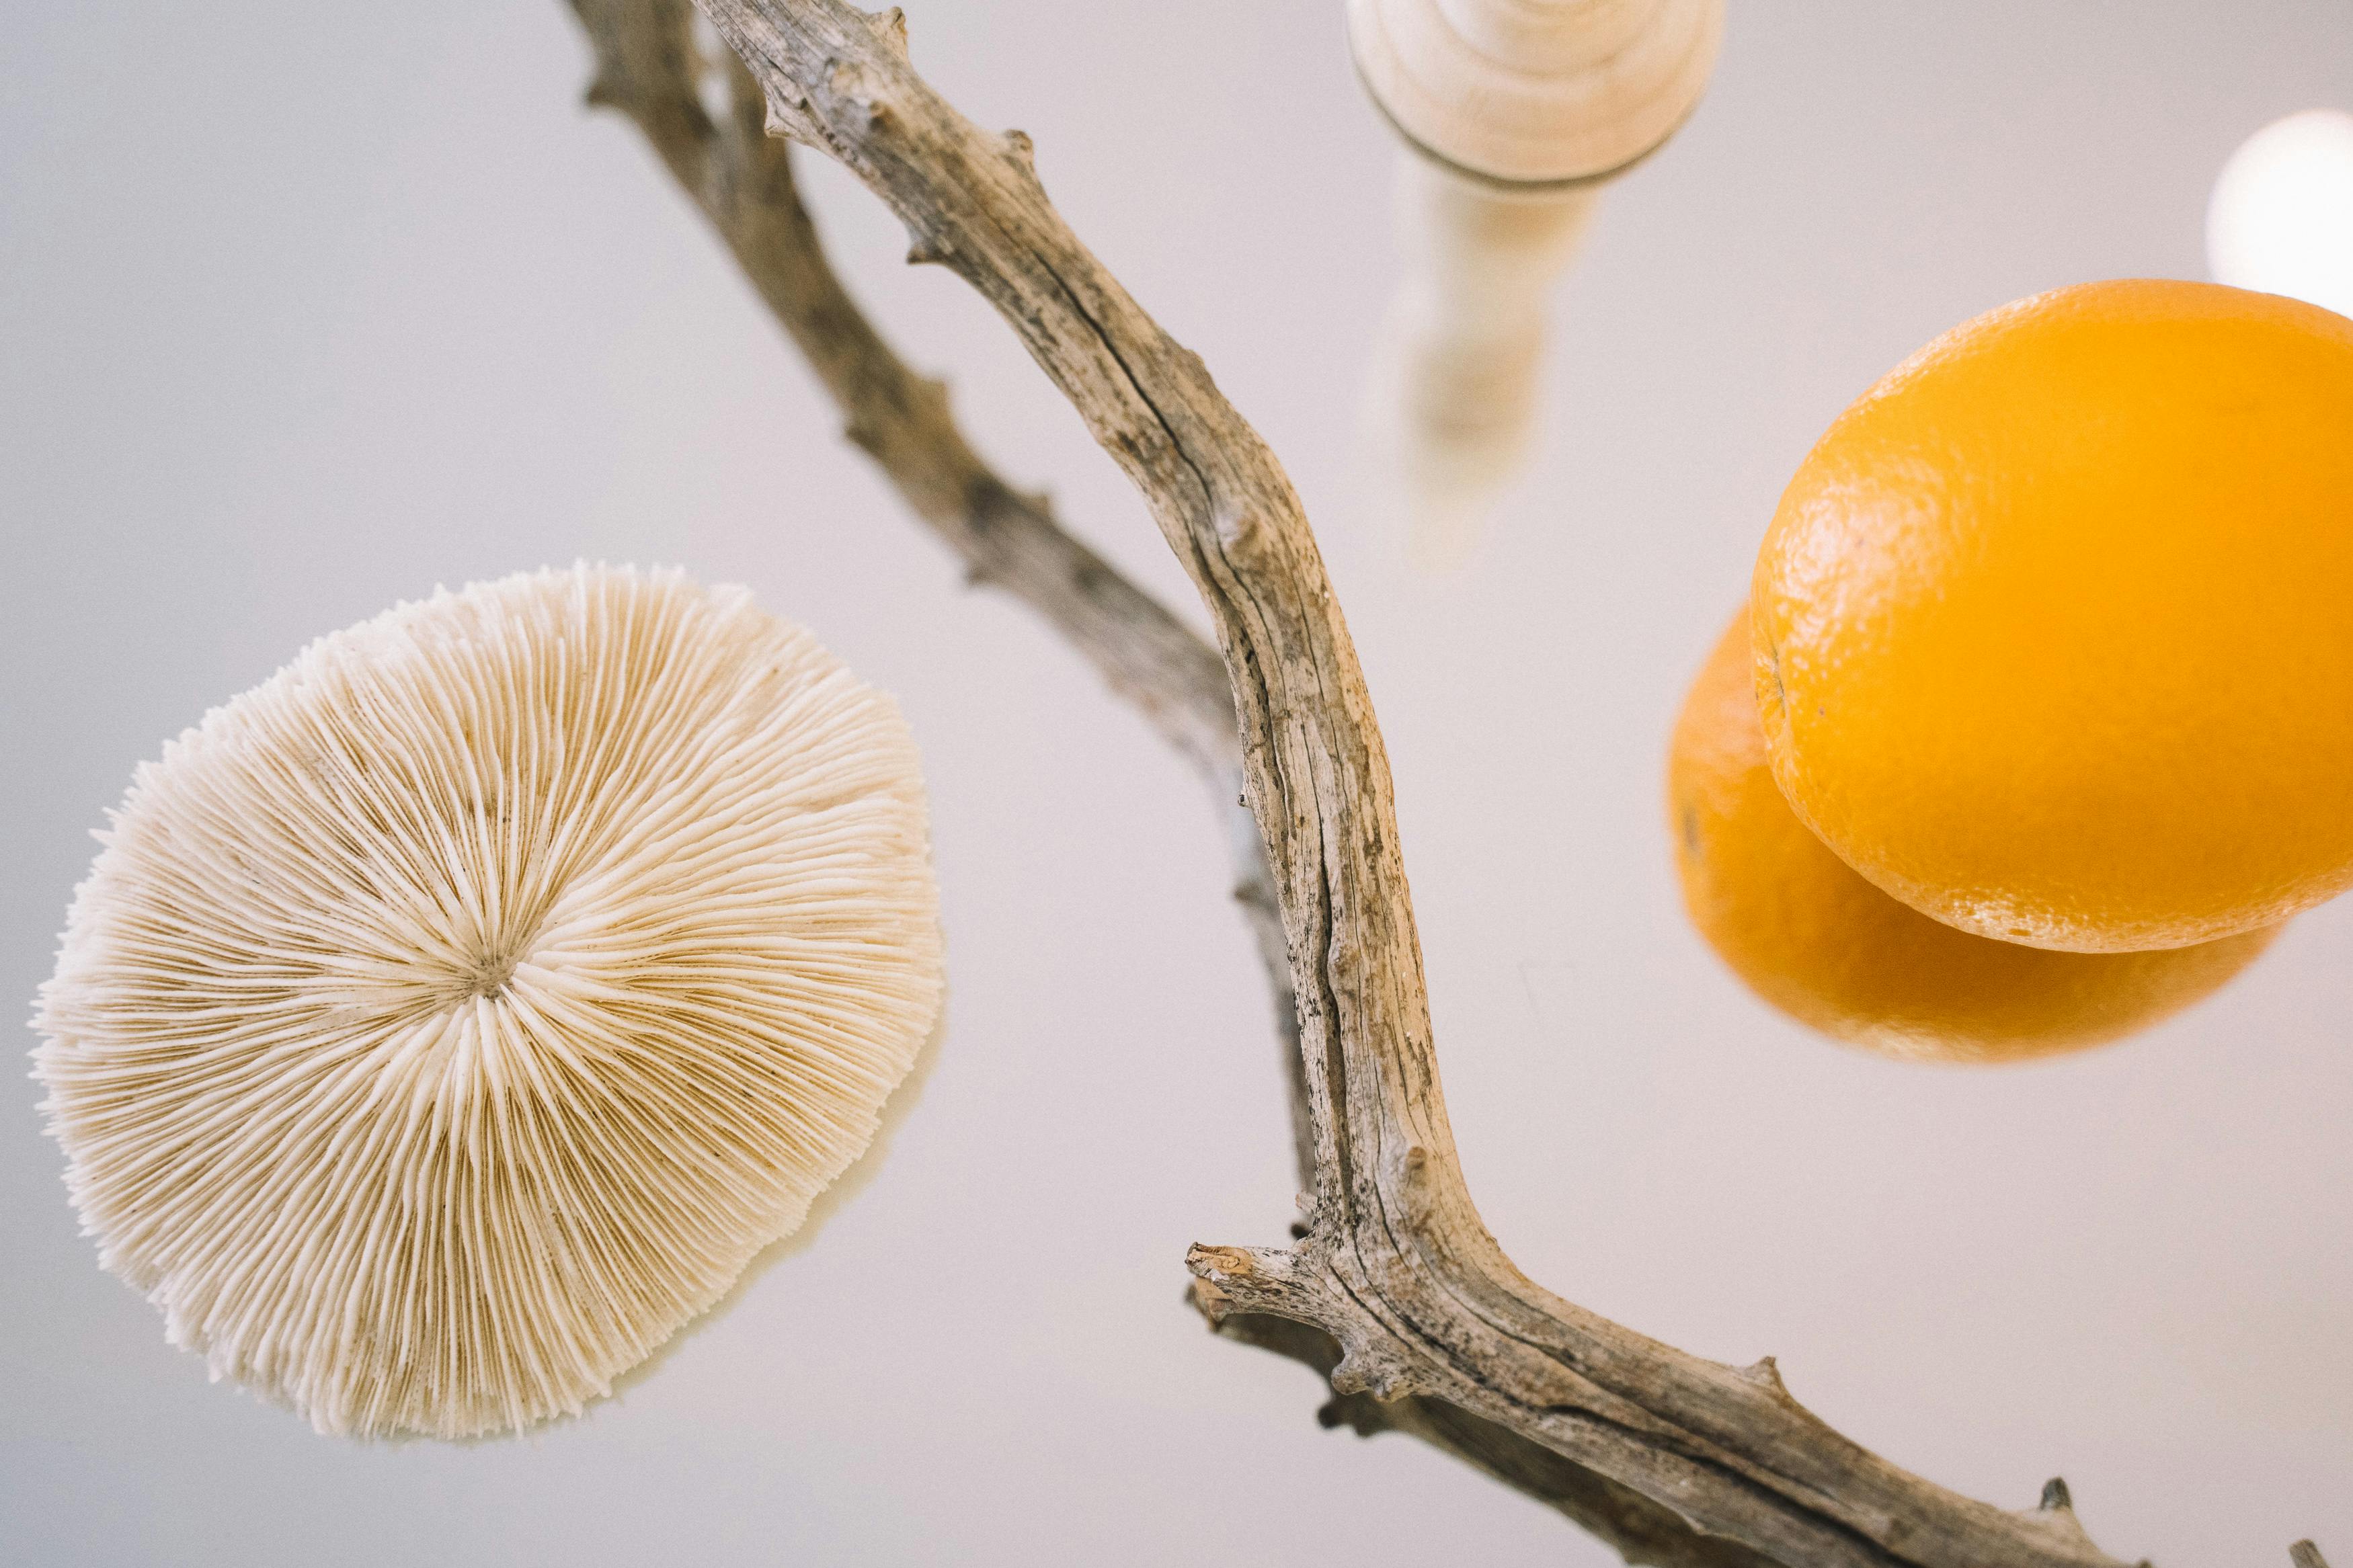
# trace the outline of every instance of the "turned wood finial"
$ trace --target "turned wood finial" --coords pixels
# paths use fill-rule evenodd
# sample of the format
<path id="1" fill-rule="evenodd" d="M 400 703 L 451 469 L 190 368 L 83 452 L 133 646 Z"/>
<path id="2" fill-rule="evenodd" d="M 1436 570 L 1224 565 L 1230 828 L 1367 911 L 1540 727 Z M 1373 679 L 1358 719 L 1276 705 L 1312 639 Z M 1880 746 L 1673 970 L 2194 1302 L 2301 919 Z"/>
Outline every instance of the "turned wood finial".
<path id="1" fill-rule="evenodd" d="M 1511 185 L 1558 184 L 1605 178 L 1642 157 L 1665 140 L 1692 111 L 1709 77 L 1723 27 L 1723 0 L 1348 0 L 1354 57 L 1369 92 L 1403 136 L 1419 151 L 1476 178 Z"/>
<path id="2" fill-rule="evenodd" d="M 1574 254 L 1600 185 L 1662 143 L 1692 111 L 1709 76 L 1722 31 L 1724 0 L 1348 0 L 1352 49 L 1368 91 L 1410 150 L 1399 197 L 1406 272 L 1374 372 L 1373 421 L 1395 459 L 1409 515 L 1409 555 L 1422 569 L 1442 571 L 1461 563 L 1474 548 L 1487 509 L 1523 467 L 1534 432 L 1547 293 Z"/>

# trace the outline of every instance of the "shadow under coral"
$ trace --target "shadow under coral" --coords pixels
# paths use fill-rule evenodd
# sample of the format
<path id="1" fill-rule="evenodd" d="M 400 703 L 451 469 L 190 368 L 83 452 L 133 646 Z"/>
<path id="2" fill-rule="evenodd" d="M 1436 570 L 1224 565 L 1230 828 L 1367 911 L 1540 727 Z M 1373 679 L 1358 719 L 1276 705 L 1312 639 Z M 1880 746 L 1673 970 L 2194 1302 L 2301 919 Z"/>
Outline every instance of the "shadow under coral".
<path id="1" fill-rule="evenodd" d="M 619 1399 L 663 1365 L 677 1349 L 728 1313 L 768 1270 L 807 1248 L 838 1212 L 868 1186 L 886 1158 L 895 1136 L 922 1097 L 936 1062 L 946 1028 L 946 998 L 944 994 L 939 1012 L 909 1071 L 883 1105 L 874 1137 L 859 1157 L 813 1199 L 804 1218 L 793 1231 L 757 1252 L 723 1295 L 683 1324 L 644 1360 L 617 1376 L 611 1393 L 592 1402 L 581 1415 L 544 1423 L 508 1436 L 524 1436 L 581 1422 Z"/>

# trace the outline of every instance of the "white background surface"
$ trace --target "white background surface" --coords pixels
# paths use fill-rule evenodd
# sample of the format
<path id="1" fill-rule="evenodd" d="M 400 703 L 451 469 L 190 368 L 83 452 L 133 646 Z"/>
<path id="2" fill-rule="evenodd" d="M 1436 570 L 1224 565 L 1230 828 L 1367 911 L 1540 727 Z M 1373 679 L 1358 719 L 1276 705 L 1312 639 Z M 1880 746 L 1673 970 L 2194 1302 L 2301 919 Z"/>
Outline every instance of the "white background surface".
<path id="1" fill-rule="evenodd" d="M 518 1443 L 353 1447 L 205 1378 L 78 1236 L 26 1083 L 0 1098 L 0 1559 L 30 1564 L 1609 1562 L 1550 1514 L 1409 1441 L 1319 1432 L 1307 1372 L 1212 1339 L 1179 1303 L 1185 1244 L 1279 1238 L 1293 1193 L 1265 1005 L 1192 780 L 1016 605 L 969 591 L 836 434 L 804 373 L 626 127 L 577 109 L 585 51 L 558 0 L 416 0 L 406 5 L 111 2 L 17 8 L 0 80 L 0 997 L 30 998 L 102 811 L 161 741 L 324 631 L 447 584 L 585 555 L 673 563 L 748 584 L 902 697 L 928 758 L 954 976 L 945 1042 L 883 1162 L 819 1233 L 591 1417 Z M 916 62 L 980 122 L 1030 130 L 1046 184 L 1079 228 L 1270 436 L 1316 519 L 1388 732 L 1455 1126 L 1487 1218 L 1530 1273 L 1580 1302 L 1708 1355 L 1778 1354 L 1795 1392 L 1862 1441 L 1956 1488 L 2018 1508 L 2059 1472 L 2107 1550 L 2167 1563 L 2278 1563 L 2299 1533 L 2353 1557 L 2353 908 L 2309 915 L 2224 996 L 2139 1042 L 2065 1063 L 1972 1075 L 1887 1065 L 1819 1044 L 1752 1003 L 1682 921 L 1657 801 L 1663 743 L 1680 690 L 1736 603 L 1779 486 L 1824 423 L 1882 371 L 1944 326 L 2022 292 L 2102 275 L 2198 275 L 2207 187 L 2240 139 L 2287 110 L 2353 99 L 2353 14 L 2344 3 L 1736 6 L 1715 87 L 1683 136 L 1607 198 L 1553 354 L 1546 457 L 1469 574 L 1434 584 L 1402 571 L 1356 442 L 1356 389 L 1388 282 L 1389 143 L 1352 82 L 1331 0 L 923 0 L 911 5 Z M 1172 596 L 1186 591 L 1134 500 L 999 325 L 946 274 L 901 268 L 902 235 L 829 170 L 810 179 L 847 269 L 900 342 L 955 379 L 959 405 L 1009 474 L 1054 488 L 1073 524 Z"/>

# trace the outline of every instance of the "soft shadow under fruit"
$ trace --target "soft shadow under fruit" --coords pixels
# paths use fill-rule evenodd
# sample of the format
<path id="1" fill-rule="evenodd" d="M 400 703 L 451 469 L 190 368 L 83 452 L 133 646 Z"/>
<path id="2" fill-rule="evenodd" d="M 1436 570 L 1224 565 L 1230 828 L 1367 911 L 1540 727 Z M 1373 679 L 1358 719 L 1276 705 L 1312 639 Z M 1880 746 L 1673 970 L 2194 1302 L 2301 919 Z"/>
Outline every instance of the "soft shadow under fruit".
<path id="1" fill-rule="evenodd" d="M 2273 940 L 2276 926 L 2187 947 L 2133 952 L 2076 953 L 2013 944 L 1969 933 L 1925 915 L 1882 891 L 1842 861 L 1795 816 L 1774 781 L 1755 697 L 1748 612 L 1741 611 L 1693 684 L 1675 728 L 1668 773 L 1671 821 L 1686 907 L 1704 937 L 1754 992 L 1788 1015 L 1840 1040 L 1897 1057 L 1948 1062 L 2010 1061 L 2090 1047 L 2144 1028 L 2208 995 L 2252 962 Z"/>

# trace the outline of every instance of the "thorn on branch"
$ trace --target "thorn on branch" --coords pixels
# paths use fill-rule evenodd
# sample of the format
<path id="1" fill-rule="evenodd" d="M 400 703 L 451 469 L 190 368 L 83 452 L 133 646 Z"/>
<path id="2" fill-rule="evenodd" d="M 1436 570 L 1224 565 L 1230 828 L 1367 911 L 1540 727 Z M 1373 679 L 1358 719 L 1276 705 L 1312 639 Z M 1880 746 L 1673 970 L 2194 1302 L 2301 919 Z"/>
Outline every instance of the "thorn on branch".
<path id="1" fill-rule="evenodd" d="M 944 264 L 953 252 L 953 247 L 944 237 L 916 236 L 912 237 L 911 245 L 906 256 L 906 264 L 911 265 Z"/>
<path id="2" fill-rule="evenodd" d="M 1396 1428 L 1379 1403 L 1362 1394 L 1338 1395 L 1318 1408 L 1314 1415 L 1318 1425 L 1327 1431 L 1345 1426 L 1360 1437 L 1369 1437 Z"/>
<path id="3" fill-rule="evenodd" d="M 1000 140 L 1007 152 L 1024 171 L 1035 177 L 1035 151 L 1033 140 L 1026 132 L 1018 129 L 1012 129 L 1002 132 Z"/>
<path id="4" fill-rule="evenodd" d="M 1777 1358 L 1767 1354 L 1749 1366 L 1740 1369 L 1741 1375 L 1751 1383 L 1760 1385 L 1777 1396 L 1786 1400 L 1791 1397 L 1778 1369 Z"/>
<path id="5" fill-rule="evenodd" d="M 617 110 L 625 108 L 624 96 L 619 85 L 600 74 L 590 81 L 583 94 L 584 106 L 592 110 L 613 109 Z"/>
<path id="6" fill-rule="evenodd" d="M 909 52 L 909 33 L 905 15 L 901 7 L 894 5 L 883 10 L 864 14 L 862 18 L 878 41 L 902 59 L 907 59 Z"/>
<path id="7" fill-rule="evenodd" d="M 2091 1539 L 2074 1511 L 2072 1492 L 2063 1479 L 2054 1477 L 2044 1484 L 2038 1507 L 2031 1512 L 2018 1517 L 2031 1519 L 2059 1538 L 2097 1552 Z M 2151 1568 L 2144 1559 L 2138 1568 Z M 2102 1555 L 2101 1562 L 2112 1561 Z"/>
<path id="8" fill-rule="evenodd" d="M 1407 1363 L 1388 1345 L 1376 1337 L 1352 1345 L 1341 1340 L 1341 1355 L 1327 1375 L 1329 1386 L 1345 1400 L 1351 1395 L 1383 1406 L 1425 1391 Z M 1363 1430 L 1362 1421 L 1356 1424 Z"/>

